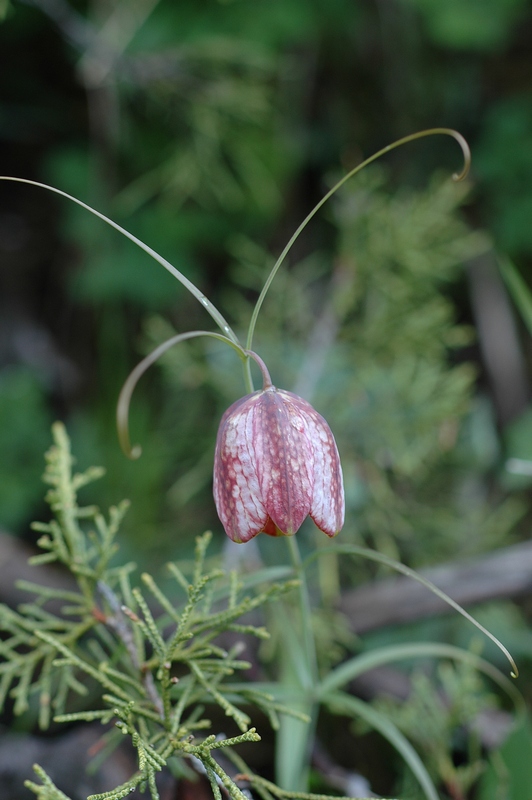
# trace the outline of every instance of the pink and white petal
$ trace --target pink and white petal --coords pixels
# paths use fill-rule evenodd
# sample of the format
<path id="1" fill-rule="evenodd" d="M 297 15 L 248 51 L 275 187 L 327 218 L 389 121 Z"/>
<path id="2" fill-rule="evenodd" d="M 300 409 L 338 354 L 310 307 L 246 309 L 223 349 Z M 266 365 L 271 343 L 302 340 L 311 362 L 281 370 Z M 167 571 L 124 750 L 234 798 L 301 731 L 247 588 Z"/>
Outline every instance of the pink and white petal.
<path id="1" fill-rule="evenodd" d="M 334 437 L 326 421 L 313 408 L 308 417 L 308 422 L 314 449 L 314 485 L 310 515 L 318 528 L 331 537 L 335 536 L 343 527 L 345 515 L 345 503 L 342 470 L 339 455 Z"/>
<path id="2" fill-rule="evenodd" d="M 292 535 L 297 531 L 310 511 L 312 492 L 313 454 L 308 442 L 306 420 L 290 394 L 278 390 L 273 389 L 264 391 L 259 404 L 257 404 L 253 436 L 254 458 L 262 498 L 269 516 L 283 534 Z"/>
<path id="3" fill-rule="evenodd" d="M 216 445 L 213 492 L 218 514 L 228 536 L 235 542 L 246 542 L 262 531 L 268 520 L 268 513 L 261 499 L 259 483 L 250 452 L 248 436 L 253 414 L 256 396 L 244 398 L 245 402 L 239 401 L 226 412 L 220 425 Z"/>

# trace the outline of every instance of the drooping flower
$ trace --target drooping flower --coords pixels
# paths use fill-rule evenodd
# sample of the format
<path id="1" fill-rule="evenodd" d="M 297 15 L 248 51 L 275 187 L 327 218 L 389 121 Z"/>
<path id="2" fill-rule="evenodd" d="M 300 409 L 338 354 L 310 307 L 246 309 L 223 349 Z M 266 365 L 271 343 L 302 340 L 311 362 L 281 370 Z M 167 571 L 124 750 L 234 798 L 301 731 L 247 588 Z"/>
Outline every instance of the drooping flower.
<path id="1" fill-rule="evenodd" d="M 308 514 L 319 528 L 331 538 L 338 533 L 344 523 L 344 495 L 341 465 L 334 437 L 325 419 L 304 399 L 290 392 L 277 389 L 271 385 L 267 371 L 259 358 L 252 354 L 264 370 L 265 384 L 263 389 L 238 400 L 225 413 L 220 423 L 216 445 L 214 468 L 214 497 L 218 514 L 228 536 L 235 542 L 246 542 L 261 532 L 274 536 L 295 534 Z"/>

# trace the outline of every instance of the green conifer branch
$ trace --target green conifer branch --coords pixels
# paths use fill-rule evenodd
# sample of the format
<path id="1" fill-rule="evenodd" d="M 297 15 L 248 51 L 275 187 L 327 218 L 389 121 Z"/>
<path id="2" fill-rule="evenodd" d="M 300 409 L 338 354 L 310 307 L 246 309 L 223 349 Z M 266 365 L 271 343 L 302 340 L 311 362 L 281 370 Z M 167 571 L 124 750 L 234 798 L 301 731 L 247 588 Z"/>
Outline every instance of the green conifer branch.
<path id="1" fill-rule="evenodd" d="M 38 800 L 70 800 L 67 796 L 56 787 L 43 769 L 38 765 L 34 765 L 33 768 L 35 772 L 41 781 L 42 785 L 38 785 L 29 780 L 25 781 L 25 786 L 37 795 Z"/>
<path id="2" fill-rule="evenodd" d="M 225 712 L 226 716 L 232 717 L 241 731 L 246 732 L 251 721 L 248 715 L 241 711 L 217 690 L 214 684 L 214 681 L 210 675 L 209 679 L 196 661 L 191 661 L 190 666 L 191 670 L 205 690 Z"/>
<path id="3" fill-rule="evenodd" d="M 89 800 L 120 800 L 136 788 L 145 788 L 154 800 L 159 800 L 156 777 L 171 756 L 197 759 L 210 780 L 214 797 L 221 797 L 221 786 L 232 800 L 243 800 L 244 794 L 214 758 L 213 751 L 223 748 L 228 753 L 235 744 L 260 741 L 249 716 L 240 706 L 257 707 L 267 712 L 274 727 L 278 725 L 277 712 L 291 713 L 271 696 L 244 683 L 227 682 L 234 674 L 251 666 L 238 656 L 239 644 L 227 651 L 217 639 L 224 631 L 265 639 L 269 635 L 263 626 L 239 623 L 240 617 L 293 589 L 297 581 L 268 585 L 244 590 L 235 572 L 227 579 L 221 570 L 208 567 L 207 550 L 212 534 L 198 536 L 191 577 L 176 563 L 168 568 L 186 597 L 179 605 L 148 573 L 140 577 L 155 603 L 149 603 L 140 588 L 132 584 L 133 565 L 109 566 L 116 549 L 116 537 L 128 503 L 112 507 L 105 518 L 95 506 L 78 506 L 78 490 L 103 474 L 100 469 L 74 473 L 69 439 L 61 423 L 53 426 L 54 443 L 46 455 L 47 499 L 55 515 L 51 521 L 33 526 L 41 533 L 39 543 L 43 552 L 32 561 L 60 561 L 77 579 L 78 592 L 44 587 L 27 580 L 21 586 L 35 597 L 16 611 L 0 606 L 0 626 L 5 638 L 0 643 L 0 708 L 11 689 L 17 714 L 27 710 L 31 694 L 39 694 L 39 723 L 46 729 L 53 713 L 55 723 L 115 721 L 115 728 L 128 736 L 136 750 L 139 769 L 130 779 L 110 792 L 92 796 Z M 209 733 L 212 723 L 203 716 L 203 704 L 216 703 L 237 725 L 242 735 L 225 740 Z M 35 771 L 42 785 L 28 781 L 27 785 L 42 800 L 68 800 L 39 766 Z M 70 693 L 88 696 L 87 677 L 102 689 L 97 708 L 69 709 Z M 64 602 L 58 614 L 46 605 L 49 601 Z"/>

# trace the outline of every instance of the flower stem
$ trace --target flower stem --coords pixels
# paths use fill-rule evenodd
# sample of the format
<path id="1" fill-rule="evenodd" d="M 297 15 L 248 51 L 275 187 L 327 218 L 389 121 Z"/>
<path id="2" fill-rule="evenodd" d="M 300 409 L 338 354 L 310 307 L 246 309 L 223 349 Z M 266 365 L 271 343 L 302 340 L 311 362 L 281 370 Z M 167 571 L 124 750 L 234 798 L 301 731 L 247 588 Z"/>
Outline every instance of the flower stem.
<path id="1" fill-rule="evenodd" d="M 289 536 L 287 542 L 294 571 L 299 581 L 298 593 L 301 622 L 301 637 L 298 643 L 302 649 L 302 657 L 297 659 L 301 665 L 292 672 L 292 679 L 296 679 L 300 693 L 304 698 L 297 709 L 309 717 L 308 722 L 293 720 L 285 720 L 286 730 L 281 729 L 277 747 L 282 750 L 289 746 L 290 752 L 289 765 L 283 757 L 283 767 L 279 774 L 279 779 L 284 789 L 302 791 L 308 790 L 308 778 L 319 707 L 317 700 L 318 675 L 315 642 L 312 625 L 312 616 L 310 598 L 304 569 L 296 537 Z M 305 668 L 300 668 L 303 662 Z"/>
<path id="2" fill-rule="evenodd" d="M 250 350 L 246 350 L 245 352 L 247 356 L 251 358 L 256 362 L 260 369 L 262 375 L 263 381 L 263 391 L 272 387 L 272 383 L 270 375 L 265 363 L 256 353 Z"/>
<path id="3" fill-rule="evenodd" d="M 311 681 L 311 687 L 305 687 L 313 689 L 316 686 L 318 677 L 316 647 L 313 633 L 312 618 L 312 612 L 307 582 L 299 547 L 295 536 L 288 536 L 286 538 L 295 575 L 299 582 L 299 586 L 298 590 L 302 629 L 302 642 L 309 670 L 309 674 Z"/>

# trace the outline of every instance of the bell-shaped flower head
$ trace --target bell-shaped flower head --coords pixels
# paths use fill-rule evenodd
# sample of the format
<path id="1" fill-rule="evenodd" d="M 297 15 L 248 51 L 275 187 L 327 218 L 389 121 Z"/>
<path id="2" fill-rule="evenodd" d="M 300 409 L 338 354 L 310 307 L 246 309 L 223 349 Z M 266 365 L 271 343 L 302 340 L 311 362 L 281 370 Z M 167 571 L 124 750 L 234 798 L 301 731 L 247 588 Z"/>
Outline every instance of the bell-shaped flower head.
<path id="1" fill-rule="evenodd" d="M 332 538 L 343 527 L 345 507 L 342 472 L 337 447 L 332 433 L 325 419 L 304 399 L 290 392 L 276 389 L 272 384 L 262 360 L 251 354 L 260 365 L 264 376 L 264 388 L 237 401 L 223 414 L 217 437 L 214 466 L 214 497 L 218 514 L 228 536 L 235 542 L 247 542 L 261 532 L 274 536 L 294 534 L 309 514 L 318 528 Z"/>

